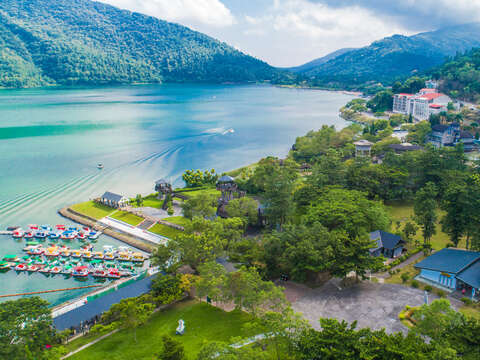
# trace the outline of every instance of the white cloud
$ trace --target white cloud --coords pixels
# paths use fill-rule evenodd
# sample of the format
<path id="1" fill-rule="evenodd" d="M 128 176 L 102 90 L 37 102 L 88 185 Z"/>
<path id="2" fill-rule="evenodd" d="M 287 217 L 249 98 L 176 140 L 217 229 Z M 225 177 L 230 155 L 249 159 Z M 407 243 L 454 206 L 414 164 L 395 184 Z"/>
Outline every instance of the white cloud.
<path id="1" fill-rule="evenodd" d="M 219 0 L 100 0 L 102 1 L 121 8 L 146 14 L 165 20 L 175 22 L 179 22 L 188 26 L 195 27 L 198 25 L 206 25 L 214 27 L 222 27 L 229 26 L 235 23 L 235 17 L 227 7 Z"/>

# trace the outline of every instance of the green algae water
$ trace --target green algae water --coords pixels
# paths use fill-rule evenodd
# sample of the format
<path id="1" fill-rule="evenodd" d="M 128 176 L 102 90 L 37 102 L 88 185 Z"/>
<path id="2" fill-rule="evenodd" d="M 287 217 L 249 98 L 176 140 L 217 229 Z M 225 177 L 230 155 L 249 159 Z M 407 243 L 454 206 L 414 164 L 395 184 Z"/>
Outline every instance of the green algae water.
<path id="1" fill-rule="evenodd" d="M 268 155 L 285 156 L 297 137 L 326 124 L 342 128 L 347 124 L 338 116 L 338 109 L 353 97 L 333 92 L 279 88 L 267 86 L 164 85 L 113 87 L 113 88 L 0 90 L 0 230 L 12 225 L 45 224 L 70 223 L 56 214 L 64 206 L 94 198 L 107 190 L 129 196 L 152 193 L 156 179 L 165 178 L 178 185 L 182 185 L 181 174 L 185 169 L 198 168 L 202 169 L 213 168 L 220 172 L 244 166 Z M 10 271 L 0 275 L 0 295 L 90 285 L 94 280 L 80 282 L 60 276 L 48 277 L 37 273 L 29 274 Z M 7 236 L 0 236 L 0 257 L 9 254 L 22 254 L 23 242 L 18 242 Z M 78 290 L 66 293 L 52 293 L 42 296 L 55 305 L 90 290 Z M 95 248 L 106 244 L 121 245 L 115 240 L 102 235 Z M 96 169 L 99 162 L 105 166 L 103 170 Z"/>

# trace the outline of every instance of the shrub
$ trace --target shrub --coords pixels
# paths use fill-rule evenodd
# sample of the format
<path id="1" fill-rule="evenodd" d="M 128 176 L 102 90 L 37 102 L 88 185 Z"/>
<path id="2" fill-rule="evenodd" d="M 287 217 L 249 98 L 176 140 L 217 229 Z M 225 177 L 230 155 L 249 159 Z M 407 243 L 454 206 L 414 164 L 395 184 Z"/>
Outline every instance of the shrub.
<path id="1" fill-rule="evenodd" d="M 419 282 L 416 280 L 412 280 L 411 285 L 413 288 L 419 288 Z"/>
<path id="2" fill-rule="evenodd" d="M 401 269 L 397 269 L 396 272 L 397 274 L 401 272 Z"/>
<path id="3" fill-rule="evenodd" d="M 430 292 L 433 290 L 432 286 L 428 285 L 427 284 L 424 288 L 425 291 Z"/>
<path id="4" fill-rule="evenodd" d="M 372 277 L 371 280 L 372 282 L 377 283 L 379 282 L 378 278 L 374 277 Z"/>
<path id="5" fill-rule="evenodd" d="M 401 279 L 403 283 L 406 283 L 409 279 L 410 277 L 408 273 L 404 273 L 401 275 Z"/>
<path id="6" fill-rule="evenodd" d="M 472 305 L 473 303 L 473 302 L 470 298 L 464 297 L 462 297 L 461 300 L 465 305 Z"/>
<path id="7" fill-rule="evenodd" d="M 436 293 L 439 297 L 444 298 L 446 296 L 446 292 L 442 290 L 438 289 L 436 292 Z"/>
<path id="8" fill-rule="evenodd" d="M 389 275 L 393 275 L 393 271 L 391 270 L 388 271 Z"/>

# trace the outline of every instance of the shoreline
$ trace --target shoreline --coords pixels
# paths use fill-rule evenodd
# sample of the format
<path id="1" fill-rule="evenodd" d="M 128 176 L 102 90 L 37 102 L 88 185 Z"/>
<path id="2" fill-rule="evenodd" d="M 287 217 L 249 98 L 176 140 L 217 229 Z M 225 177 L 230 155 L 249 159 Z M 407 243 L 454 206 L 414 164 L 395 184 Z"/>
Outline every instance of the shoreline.
<path id="1" fill-rule="evenodd" d="M 153 244 L 149 244 L 143 240 L 137 238 L 133 236 L 122 233 L 114 230 L 103 225 L 100 225 L 97 220 L 87 216 L 79 213 L 73 210 L 68 206 L 57 211 L 62 216 L 66 218 L 82 225 L 87 226 L 96 230 L 101 231 L 105 234 L 120 241 L 136 248 L 147 253 L 151 254 L 156 247 L 157 246 Z"/>

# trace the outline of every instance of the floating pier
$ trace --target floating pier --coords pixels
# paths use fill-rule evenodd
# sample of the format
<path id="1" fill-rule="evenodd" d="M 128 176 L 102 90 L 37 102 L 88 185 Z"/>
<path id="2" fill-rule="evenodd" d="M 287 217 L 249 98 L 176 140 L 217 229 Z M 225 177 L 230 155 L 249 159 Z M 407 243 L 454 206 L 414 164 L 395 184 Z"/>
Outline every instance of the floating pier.
<path id="1" fill-rule="evenodd" d="M 103 285 L 97 284 L 95 285 L 91 285 L 79 287 L 66 288 L 62 289 L 47 290 L 41 291 L 23 293 L 0 295 L 0 298 L 10 297 L 21 296 L 33 295 L 49 293 L 56 292 L 68 291 L 73 290 L 84 289 L 88 288 L 99 287 Z"/>

